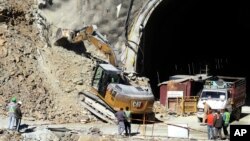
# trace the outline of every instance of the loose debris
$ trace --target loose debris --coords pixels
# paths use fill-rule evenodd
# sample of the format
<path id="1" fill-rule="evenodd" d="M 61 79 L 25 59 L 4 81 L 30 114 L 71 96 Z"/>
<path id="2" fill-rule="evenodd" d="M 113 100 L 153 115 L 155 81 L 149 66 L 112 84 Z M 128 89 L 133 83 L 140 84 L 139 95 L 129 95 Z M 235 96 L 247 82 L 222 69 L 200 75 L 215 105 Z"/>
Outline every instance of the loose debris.
<path id="1" fill-rule="evenodd" d="M 22 110 L 24 118 L 27 117 L 37 120 L 48 120 L 55 123 L 79 122 L 85 118 L 84 111 L 77 102 L 77 96 L 78 92 L 89 89 L 86 84 L 90 84 L 92 72 L 94 65 L 92 60 L 83 57 L 72 52 L 68 52 L 62 48 L 53 48 L 49 47 L 50 26 L 45 19 L 39 12 L 36 3 L 32 0 L 17 1 L 15 0 L 0 0 L 0 82 L 0 113 L 6 115 L 5 108 L 11 97 L 15 96 L 19 100 L 23 101 Z M 75 60 L 68 58 L 77 58 Z M 81 60 L 80 62 L 76 61 Z"/>

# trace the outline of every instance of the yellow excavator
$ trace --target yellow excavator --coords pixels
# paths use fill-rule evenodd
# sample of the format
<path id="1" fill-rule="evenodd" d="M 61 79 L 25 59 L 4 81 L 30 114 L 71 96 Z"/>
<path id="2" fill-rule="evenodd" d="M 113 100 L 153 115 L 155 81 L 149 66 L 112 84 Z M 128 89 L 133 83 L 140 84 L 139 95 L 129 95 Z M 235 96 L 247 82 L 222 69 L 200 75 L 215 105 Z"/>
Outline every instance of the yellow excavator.
<path id="1" fill-rule="evenodd" d="M 85 92 L 84 95 L 92 98 L 94 101 L 90 102 L 91 104 L 97 101 L 101 101 L 96 99 L 101 99 L 102 105 L 114 112 L 118 111 L 121 108 L 129 107 L 133 117 L 142 117 L 136 115 L 144 115 L 143 117 L 152 120 L 154 119 L 153 107 L 154 101 L 154 97 L 149 84 L 147 88 L 137 85 L 132 85 L 129 79 L 124 75 L 123 71 L 117 68 L 116 59 L 115 54 L 110 45 L 103 35 L 97 31 L 97 27 L 94 25 L 90 25 L 76 31 L 65 29 L 58 28 L 56 35 L 57 41 L 62 40 L 60 39 L 65 38 L 71 43 L 75 43 L 82 42 L 86 40 L 92 44 L 105 54 L 109 59 L 109 63 L 97 64 L 92 80 L 91 84 L 92 88 L 90 92 Z M 103 112 L 105 110 L 99 110 L 99 112 Z M 111 119 L 115 117 L 109 118 Z"/>

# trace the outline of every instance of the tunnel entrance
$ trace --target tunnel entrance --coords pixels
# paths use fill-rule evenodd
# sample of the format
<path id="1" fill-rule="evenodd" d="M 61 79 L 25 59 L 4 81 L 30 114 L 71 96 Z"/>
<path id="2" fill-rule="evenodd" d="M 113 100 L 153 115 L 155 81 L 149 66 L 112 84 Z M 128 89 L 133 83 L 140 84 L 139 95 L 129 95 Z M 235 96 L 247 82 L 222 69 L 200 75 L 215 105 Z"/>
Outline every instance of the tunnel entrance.
<path id="1" fill-rule="evenodd" d="M 177 74 L 195 74 L 204 73 L 204 70 L 208 65 L 209 73 L 213 75 L 236 76 L 249 77 L 247 69 L 247 56 L 241 55 L 239 55 L 244 53 L 245 47 L 249 46 L 249 42 L 248 42 L 250 30 L 249 12 L 246 1 L 222 2 L 209 2 L 197 0 L 182 1 L 180 0 L 172 0 L 168 1 L 162 1 L 154 11 L 150 17 L 145 27 L 143 35 L 141 39 L 140 48 L 138 52 L 136 71 L 141 74 L 150 78 L 150 82 L 156 99 L 159 99 L 159 90 L 158 83 L 168 80 L 169 76 Z"/>

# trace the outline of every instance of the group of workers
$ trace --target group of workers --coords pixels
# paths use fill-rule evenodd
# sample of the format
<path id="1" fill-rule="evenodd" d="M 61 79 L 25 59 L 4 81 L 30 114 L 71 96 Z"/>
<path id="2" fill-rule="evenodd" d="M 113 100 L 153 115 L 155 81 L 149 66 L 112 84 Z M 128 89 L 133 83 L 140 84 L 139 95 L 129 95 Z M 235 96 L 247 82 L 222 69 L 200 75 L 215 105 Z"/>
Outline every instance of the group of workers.
<path id="1" fill-rule="evenodd" d="M 21 108 L 22 102 L 20 101 L 17 102 L 16 98 L 14 97 L 13 97 L 10 102 L 9 104 L 8 102 L 7 108 L 6 108 L 8 112 L 8 129 L 13 130 L 15 130 L 19 132 L 22 116 Z"/>
<path id="2" fill-rule="evenodd" d="M 125 134 L 126 136 L 130 136 L 131 134 L 131 110 L 130 112 L 129 107 L 126 107 L 124 112 L 123 108 L 119 108 L 121 109 L 115 113 L 116 119 L 117 117 L 118 131 L 119 135 L 122 135 L 125 129 Z"/>
<path id="3" fill-rule="evenodd" d="M 203 102 L 204 106 L 204 110 L 203 125 L 207 125 L 208 137 L 209 141 L 211 139 L 216 139 L 221 138 L 219 139 L 228 138 L 228 128 L 230 120 L 230 114 L 228 110 L 229 109 L 224 109 L 213 111 L 209 105 L 205 102 Z M 121 136 L 125 129 L 125 135 L 131 135 L 131 112 L 130 112 L 128 107 L 127 106 L 125 112 L 121 107 L 120 110 L 115 113 L 116 118 L 117 118 L 118 130 L 119 136 L 120 134 Z M 222 130 L 223 128 L 224 135 L 225 137 L 222 136 Z"/>
<path id="4" fill-rule="evenodd" d="M 230 114 L 227 109 L 222 109 L 221 111 L 217 110 L 218 111 L 213 111 L 209 105 L 205 102 L 203 102 L 204 106 L 204 111 L 203 124 L 207 124 L 208 138 L 209 139 L 216 139 L 218 138 L 222 139 L 222 135 L 221 132 L 222 128 L 225 136 L 226 137 L 228 137 L 228 131 L 227 129 L 229 125 L 230 118 Z M 13 97 L 7 107 L 9 119 L 8 120 L 8 129 L 13 130 L 15 130 L 19 132 L 20 125 L 22 117 L 21 107 L 22 103 L 21 101 L 17 101 L 15 97 Z M 121 109 L 115 113 L 116 119 L 117 117 L 118 131 L 119 135 L 122 135 L 125 129 L 125 135 L 130 137 L 131 133 L 131 112 L 128 107 L 126 107 L 124 112 L 123 108 L 119 108 Z"/>
<path id="5" fill-rule="evenodd" d="M 222 132 L 221 130 L 222 128 L 225 136 L 225 138 L 228 138 L 228 131 L 227 129 L 229 125 L 230 119 L 230 114 L 228 110 L 229 109 L 221 109 L 221 112 L 220 110 L 214 111 L 211 108 L 208 104 L 209 103 L 204 102 L 204 111 L 203 124 L 207 124 L 208 137 L 209 141 L 211 139 L 219 139 L 217 138 L 223 139 L 221 132 Z"/>

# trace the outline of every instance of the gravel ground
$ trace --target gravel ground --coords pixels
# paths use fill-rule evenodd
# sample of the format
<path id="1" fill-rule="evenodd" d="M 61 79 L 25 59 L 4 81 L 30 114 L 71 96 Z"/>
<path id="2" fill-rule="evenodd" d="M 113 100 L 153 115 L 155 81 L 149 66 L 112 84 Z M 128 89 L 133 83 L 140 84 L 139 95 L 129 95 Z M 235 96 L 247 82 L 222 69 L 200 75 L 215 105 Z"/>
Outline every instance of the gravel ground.
<path id="1" fill-rule="evenodd" d="M 132 124 L 132 137 L 122 137 L 117 135 L 117 126 L 115 125 L 104 123 L 98 121 L 90 123 L 77 123 L 57 124 L 53 124 L 48 122 L 40 121 L 32 121 L 24 120 L 23 123 L 29 125 L 29 129 L 30 128 L 36 127 L 35 132 L 27 133 L 22 133 L 23 136 L 33 137 L 30 135 L 34 134 L 36 135 L 45 132 L 50 132 L 51 134 L 55 134 L 60 137 L 74 137 L 71 135 L 77 136 L 79 140 L 84 137 L 85 138 L 90 136 L 94 139 L 97 135 L 99 139 L 100 138 L 104 138 L 109 139 L 111 138 L 117 140 L 129 140 L 127 139 L 134 140 L 207 140 L 207 130 L 206 126 L 201 126 L 197 119 L 195 115 L 184 117 L 179 116 L 177 117 L 173 115 L 157 114 L 157 118 L 162 121 L 154 124 L 146 124 L 145 126 L 140 124 Z M 189 132 L 189 139 L 185 139 L 173 138 L 168 136 L 168 124 L 174 125 L 183 124 L 187 124 L 190 129 Z M 242 110 L 243 113 L 240 121 L 234 121 L 230 124 L 249 124 L 250 116 L 250 106 L 244 106 Z M 0 128 L 4 129 L 7 125 L 7 121 L 6 117 L 1 116 L 0 121 Z M 52 132 L 47 129 L 56 130 L 65 130 L 65 131 L 69 128 L 70 132 L 62 132 L 54 131 Z M 56 140 L 54 136 L 51 135 L 50 138 L 54 138 Z M 65 134 L 71 134 L 66 136 Z"/>

